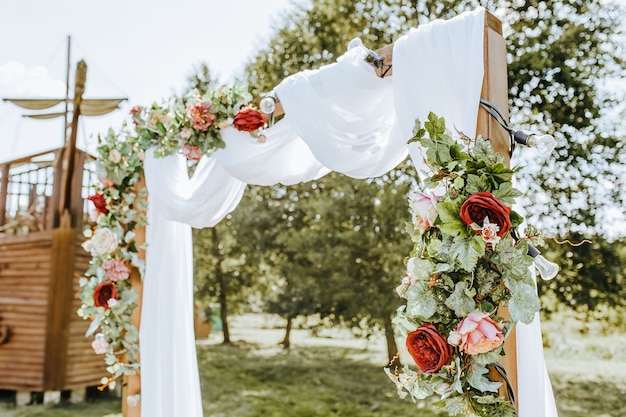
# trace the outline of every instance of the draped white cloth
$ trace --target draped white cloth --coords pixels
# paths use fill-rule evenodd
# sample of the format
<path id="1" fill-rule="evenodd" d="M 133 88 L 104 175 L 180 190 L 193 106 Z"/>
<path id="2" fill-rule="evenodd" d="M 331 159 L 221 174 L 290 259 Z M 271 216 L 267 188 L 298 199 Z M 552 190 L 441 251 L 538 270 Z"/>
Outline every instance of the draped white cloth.
<path id="1" fill-rule="evenodd" d="M 228 128 L 222 132 L 227 147 L 210 157 L 203 157 L 190 179 L 187 174 L 185 158 L 178 154 L 157 160 L 149 151 L 144 166 L 150 200 L 147 260 L 140 335 L 141 341 L 142 417 L 203 416 L 193 331 L 192 254 L 190 227 L 210 227 L 216 224 L 238 205 L 246 184 L 293 184 L 318 178 L 333 170 L 357 178 L 377 177 L 384 174 L 404 160 L 409 152 L 418 167 L 423 166 L 419 148 L 406 146 L 416 117 L 425 120 L 429 110 L 445 117 L 448 124 L 468 134 L 475 133 L 483 70 L 483 45 L 484 9 L 480 8 L 447 21 L 436 21 L 411 31 L 396 41 L 393 54 L 393 77 L 382 79 L 376 76 L 373 67 L 362 60 L 367 52 L 358 41 L 336 62 L 316 70 L 304 71 L 286 78 L 275 89 L 286 113 L 285 118 L 266 131 L 266 143 L 259 143 L 247 133 Z M 533 411 L 522 411 L 520 417 L 553 416 L 536 410 L 549 408 L 552 397 L 549 384 L 540 370 L 530 372 L 528 363 L 543 363 L 540 334 L 531 326 L 520 335 L 520 403 L 533 403 Z M 532 340 L 533 350 L 527 350 L 525 338 Z"/>

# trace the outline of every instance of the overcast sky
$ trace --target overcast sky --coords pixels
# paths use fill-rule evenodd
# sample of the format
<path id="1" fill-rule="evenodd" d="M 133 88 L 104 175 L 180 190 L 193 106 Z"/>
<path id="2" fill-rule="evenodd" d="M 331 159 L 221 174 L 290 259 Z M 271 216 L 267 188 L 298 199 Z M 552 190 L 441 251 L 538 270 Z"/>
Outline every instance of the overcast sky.
<path id="1" fill-rule="evenodd" d="M 186 83 L 186 78 L 200 62 L 206 62 L 221 81 L 228 82 L 241 73 L 246 60 L 254 54 L 255 49 L 265 44 L 276 24 L 291 7 L 292 0 L 109 0 L 101 2 L 85 0 L 0 0 L 0 97 L 63 97 L 65 93 L 65 79 L 67 55 L 67 36 L 71 36 L 71 67 L 73 72 L 78 60 L 84 59 L 88 66 L 85 98 L 128 97 L 128 102 L 112 115 L 93 118 L 84 118 L 79 133 L 79 146 L 84 148 L 86 141 L 93 143 L 97 134 L 109 126 L 118 127 L 133 104 L 147 105 L 180 91 Z M 62 119 L 46 121 L 23 118 L 23 114 L 30 112 L 0 101 L 0 161 L 63 145 Z"/>

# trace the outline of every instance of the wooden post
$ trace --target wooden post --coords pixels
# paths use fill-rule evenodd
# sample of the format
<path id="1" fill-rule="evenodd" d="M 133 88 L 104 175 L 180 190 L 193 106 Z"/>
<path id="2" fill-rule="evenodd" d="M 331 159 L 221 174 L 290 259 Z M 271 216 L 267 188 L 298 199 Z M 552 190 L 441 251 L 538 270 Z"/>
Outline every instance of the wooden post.
<path id="1" fill-rule="evenodd" d="M 139 374 L 128 376 L 124 376 L 122 388 L 122 413 L 123 417 L 141 417 L 141 399 L 135 407 L 129 407 L 127 400 L 128 396 L 136 395 L 141 393 L 141 369 L 139 369 Z M 131 316 L 131 323 L 139 329 L 140 328 L 143 288 L 143 283 L 139 273 L 135 268 L 131 273 L 130 279 L 133 289 L 137 292 L 138 296 L 136 302 L 137 306 Z M 140 248 L 146 241 L 146 228 L 140 225 L 135 228 L 136 238 L 136 245 L 138 249 L 140 258 L 145 259 L 146 255 L 145 250 Z M 137 192 L 146 186 L 145 178 L 135 186 L 135 191 Z"/>
<path id="2" fill-rule="evenodd" d="M 0 179 L 0 226 L 4 225 L 6 221 L 6 210 L 8 198 L 8 187 L 10 171 L 10 163 L 2 164 L 1 178 Z"/>
<path id="3" fill-rule="evenodd" d="M 74 270 L 75 262 L 75 245 L 77 234 L 75 229 L 64 227 L 52 230 L 52 250 L 49 288 L 48 295 L 48 311 L 47 315 L 44 378 L 44 387 L 46 391 L 63 389 L 65 385 L 65 379 L 67 367 L 67 348 L 69 340 L 69 328 L 68 324 L 72 308 Z"/>
<path id="4" fill-rule="evenodd" d="M 505 41 L 502 35 L 502 23 L 488 11 L 485 16 L 484 57 L 484 76 L 481 97 L 496 105 L 508 119 L 508 93 L 506 48 Z M 508 132 L 498 124 L 496 120 L 483 109 L 479 107 L 477 126 L 477 134 L 490 140 L 495 151 L 505 157 L 506 163 L 510 165 L 510 138 Z M 518 392 L 516 334 L 514 327 L 508 336 L 504 346 L 505 354 L 500 361 L 506 372 L 516 398 Z M 500 309 L 499 314 L 506 319 L 509 319 L 508 309 Z M 489 376 L 496 380 L 502 380 L 493 369 Z M 500 394 L 508 398 L 504 383 L 500 390 Z"/>

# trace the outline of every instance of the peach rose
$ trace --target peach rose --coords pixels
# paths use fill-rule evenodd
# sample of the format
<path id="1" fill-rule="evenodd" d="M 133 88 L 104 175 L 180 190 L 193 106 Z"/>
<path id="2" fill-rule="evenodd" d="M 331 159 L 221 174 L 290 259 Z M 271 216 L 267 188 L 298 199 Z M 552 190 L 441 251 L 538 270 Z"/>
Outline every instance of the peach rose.
<path id="1" fill-rule="evenodd" d="M 415 228 L 422 234 L 431 227 L 433 226 L 438 216 L 438 212 L 436 206 L 439 197 L 422 193 L 417 193 L 410 197 L 410 206 L 415 218 Z"/>
<path id="2" fill-rule="evenodd" d="M 454 346 L 460 346 L 461 350 L 471 355 L 489 352 L 500 346 L 504 340 L 504 336 L 501 330 L 500 324 L 493 320 L 487 312 L 472 312 L 462 320 L 456 330 L 451 332 L 447 342 Z"/>

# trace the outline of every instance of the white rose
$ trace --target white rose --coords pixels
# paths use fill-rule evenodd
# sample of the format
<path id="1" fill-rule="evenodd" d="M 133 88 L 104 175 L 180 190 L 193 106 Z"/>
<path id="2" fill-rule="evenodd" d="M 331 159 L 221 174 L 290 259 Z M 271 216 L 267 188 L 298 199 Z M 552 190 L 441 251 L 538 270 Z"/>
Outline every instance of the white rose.
<path id="1" fill-rule="evenodd" d="M 101 227 L 95 231 L 91 239 L 87 241 L 82 245 L 84 249 L 90 252 L 94 256 L 98 256 L 108 254 L 114 252 L 118 246 L 118 239 L 114 232 L 110 229 Z"/>
<path id="2" fill-rule="evenodd" d="M 118 150 L 114 149 L 112 149 L 109 153 L 108 157 L 109 161 L 115 164 L 119 163 L 121 160 L 121 154 Z"/>

